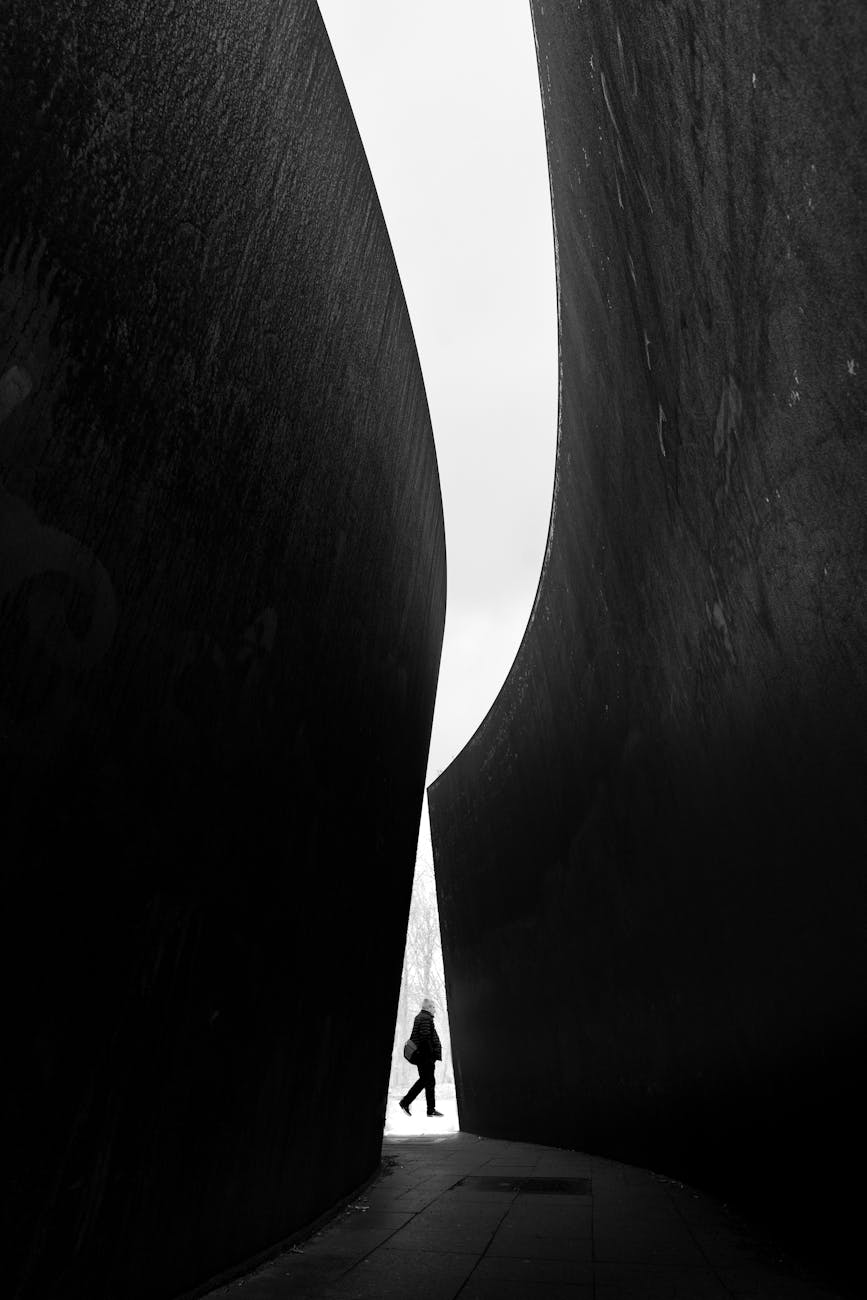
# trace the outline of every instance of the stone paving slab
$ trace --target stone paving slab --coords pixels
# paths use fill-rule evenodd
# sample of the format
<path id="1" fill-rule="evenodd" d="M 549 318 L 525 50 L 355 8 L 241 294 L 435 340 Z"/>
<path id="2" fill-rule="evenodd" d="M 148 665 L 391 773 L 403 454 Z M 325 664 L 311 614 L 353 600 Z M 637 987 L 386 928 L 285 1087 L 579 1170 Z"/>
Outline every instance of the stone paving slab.
<path id="1" fill-rule="evenodd" d="M 426 1253 L 422 1256 L 401 1250 L 385 1248 L 377 1252 L 339 1280 L 309 1294 L 310 1300 L 357 1300 L 453 1300 L 476 1266 L 478 1256 L 474 1253 L 463 1254 L 449 1250 Z M 306 1298 L 307 1292 L 298 1293 Z"/>
<path id="2" fill-rule="evenodd" d="M 849 1300 L 780 1256 L 713 1199 L 654 1173 L 581 1154 L 457 1133 L 449 1136 L 385 1137 L 382 1175 L 353 1203 L 319 1231 L 245 1277 L 211 1292 L 207 1300 L 728 1300 Z M 467 1177 L 590 1178 L 582 1194 L 556 1194 L 460 1184 Z"/>
<path id="3" fill-rule="evenodd" d="M 593 1286 L 593 1262 L 570 1259 L 548 1259 L 536 1257 L 522 1258 L 489 1255 L 479 1261 L 472 1277 L 486 1282 L 516 1282 L 521 1284 L 539 1286 Z"/>
<path id="4" fill-rule="evenodd" d="M 517 1280 L 492 1279 L 483 1277 L 476 1270 L 460 1293 L 461 1300 L 593 1300 L 594 1294 L 592 1284 L 569 1285 L 562 1283 L 544 1284 L 522 1279 Z"/>

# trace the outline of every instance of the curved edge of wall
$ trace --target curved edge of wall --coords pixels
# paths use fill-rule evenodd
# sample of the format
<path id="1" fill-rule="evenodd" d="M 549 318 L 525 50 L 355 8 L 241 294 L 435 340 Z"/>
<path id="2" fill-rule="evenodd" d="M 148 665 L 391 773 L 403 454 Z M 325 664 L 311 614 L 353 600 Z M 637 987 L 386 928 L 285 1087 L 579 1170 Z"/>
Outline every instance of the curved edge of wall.
<path id="1" fill-rule="evenodd" d="M 462 1126 L 473 1132 L 591 1150 L 683 1177 L 785 1221 L 795 1238 L 808 1226 L 816 1251 L 851 1259 L 852 1206 L 844 1189 L 864 1082 L 857 1037 L 865 1018 L 863 944 L 867 689 L 864 585 L 864 274 L 850 105 L 858 99 L 857 6 L 846 5 L 828 22 L 813 5 L 697 18 L 612 5 L 603 13 L 533 3 L 560 266 L 561 424 L 552 530 L 534 613 L 507 683 L 475 737 L 428 791 Z M 823 1204 L 803 1204 L 803 1181 L 822 1178 Z"/>
<path id="2" fill-rule="evenodd" d="M 246 1277 L 255 1270 L 258 1280 L 268 1275 L 268 1266 L 279 1259 L 280 1284 L 285 1289 L 293 1283 L 292 1270 L 297 1258 L 288 1260 L 284 1257 L 289 1253 L 295 1254 L 292 1247 L 308 1241 L 336 1219 L 365 1193 L 381 1177 L 384 1167 L 381 1162 L 368 1177 L 311 1221 L 294 1230 L 287 1236 L 255 1255 L 236 1262 L 227 1269 L 178 1296 L 173 1300 L 202 1300 L 214 1291 Z"/>

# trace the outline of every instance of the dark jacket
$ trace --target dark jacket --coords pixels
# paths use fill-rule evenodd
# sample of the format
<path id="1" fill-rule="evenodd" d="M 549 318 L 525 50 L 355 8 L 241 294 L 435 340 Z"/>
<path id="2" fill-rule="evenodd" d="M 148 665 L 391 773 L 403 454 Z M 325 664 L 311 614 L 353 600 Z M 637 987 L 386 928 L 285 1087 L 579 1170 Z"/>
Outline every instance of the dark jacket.
<path id="1" fill-rule="evenodd" d="M 441 1043 L 435 1028 L 433 1016 L 425 1010 L 419 1012 L 415 1018 L 411 1038 L 416 1043 L 418 1051 L 413 1060 L 413 1064 L 428 1061 L 438 1061 L 442 1059 Z"/>

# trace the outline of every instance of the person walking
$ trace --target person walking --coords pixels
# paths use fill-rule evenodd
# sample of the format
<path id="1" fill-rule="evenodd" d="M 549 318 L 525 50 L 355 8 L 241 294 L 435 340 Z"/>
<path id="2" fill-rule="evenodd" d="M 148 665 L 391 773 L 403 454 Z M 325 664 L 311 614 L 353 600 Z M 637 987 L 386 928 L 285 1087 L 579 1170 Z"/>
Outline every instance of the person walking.
<path id="1" fill-rule="evenodd" d="M 417 1049 L 412 1061 L 418 1068 L 419 1078 L 399 1102 L 400 1108 L 409 1116 L 411 1103 L 424 1089 L 427 1103 L 427 1116 L 432 1117 L 442 1117 L 442 1113 L 436 1109 L 434 1063 L 442 1060 L 442 1050 L 440 1041 L 434 1025 L 435 1006 L 429 998 L 424 998 L 420 1010 L 415 1018 L 412 1032 L 410 1036 Z"/>

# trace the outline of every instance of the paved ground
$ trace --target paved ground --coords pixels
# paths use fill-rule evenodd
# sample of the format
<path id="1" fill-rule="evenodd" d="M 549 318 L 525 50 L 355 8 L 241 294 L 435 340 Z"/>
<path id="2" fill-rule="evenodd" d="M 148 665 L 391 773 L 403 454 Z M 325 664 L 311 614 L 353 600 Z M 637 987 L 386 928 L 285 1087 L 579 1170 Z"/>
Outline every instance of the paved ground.
<path id="1" fill-rule="evenodd" d="M 751 1234 L 717 1202 L 647 1171 L 554 1148 L 484 1139 L 461 1133 L 444 1136 L 385 1137 L 383 1174 L 362 1197 L 319 1232 L 246 1277 L 211 1293 L 210 1300 L 443 1300 L 683 1300 L 839 1300 L 840 1293 L 816 1283 Z M 520 1191 L 515 1179 L 584 1180 L 563 1193 L 530 1181 Z"/>

